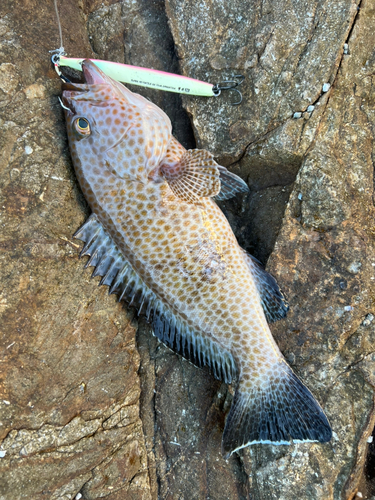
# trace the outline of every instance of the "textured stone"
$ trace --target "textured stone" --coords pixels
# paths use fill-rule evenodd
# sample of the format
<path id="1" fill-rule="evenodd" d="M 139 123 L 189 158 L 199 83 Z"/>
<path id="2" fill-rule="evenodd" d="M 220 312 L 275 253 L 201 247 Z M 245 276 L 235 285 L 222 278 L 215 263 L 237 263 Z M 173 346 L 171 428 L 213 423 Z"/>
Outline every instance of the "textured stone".
<path id="1" fill-rule="evenodd" d="M 241 154 L 244 146 L 258 139 L 284 123 L 296 111 L 305 111 L 308 106 L 319 99 L 324 83 L 333 81 L 346 39 L 356 12 L 356 4 L 338 1 L 328 2 L 315 1 L 300 3 L 296 6 L 288 0 L 275 3 L 252 2 L 251 6 L 246 2 L 237 1 L 229 2 L 221 0 L 211 4 L 205 2 L 195 3 L 193 8 L 189 3 L 167 0 L 166 5 L 177 50 L 183 72 L 192 77 L 220 81 L 240 72 L 247 78 L 242 87 L 245 99 L 243 106 L 228 109 L 225 105 L 225 98 L 216 100 L 214 104 L 202 99 L 189 100 L 188 106 L 193 118 L 198 144 L 203 147 L 208 147 L 217 154 Z M 241 134 L 230 137 L 226 131 L 236 123 Z M 218 114 L 224 105 L 228 120 L 217 120 Z"/>
<path id="2" fill-rule="evenodd" d="M 249 183 L 252 195 L 221 203 L 242 246 L 267 263 L 288 296 L 291 308 L 288 318 L 273 326 L 274 336 L 291 365 L 313 391 L 331 420 L 335 436 L 330 444 L 297 444 L 290 447 L 254 446 L 224 462 L 220 452 L 220 441 L 231 395 L 226 386 L 172 353 L 152 337 L 150 328 L 141 318 L 137 335 L 133 315 L 109 296 L 77 259 L 79 245 L 71 236 L 89 214 L 70 164 L 63 118 L 57 99 L 61 85 L 49 63 L 48 51 L 59 45 L 53 2 L 18 2 L 17 9 L 7 0 L 0 5 L 0 217 L 1 221 L 0 250 L 0 352 L 0 499 L 31 498 L 72 499 L 79 493 L 83 498 L 134 499 L 178 498 L 255 499 L 351 500 L 359 490 L 368 500 L 374 493 L 374 444 L 366 442 L 374 427 L 374 321 L 375 275 L 373 181 L 375 114 L 374 109 L 374 12 L 368 0 L 357 1 L 255 2 L 167 2 L 157 1 L 67 0 L 59 5 L 65 48 L 72 57 L 94 56 L 183 74 L 215 83 L 240 73 L 247 77 L 241 87 L 244 99 L 240 107 L 229 106 L 234 95 L 223 92 L 219 98 L 182 97 L 183 103 L 192 120 L 191 130 L 180 96 L 147 89 L 136 89 L 170 114 L 176 136 L 188 147 L 205 147 L 234 172 Z"/>
<path id="3" fill-rule="evenodd" d="M 271 457 L 267 447 L 250 449 L 253 491 L 260 498 L 266 498 L 273 491 L 274 498 L 352 498 L 358 488 L 360 472 L 364 465 L 368 445 L 366 441 L 374 426 L 373 403 L 373 338 L 374 332 L 371 322 L 367 327 L 360 326 L 374 307 L 374 223 L 373 192 L 374 116 L 371 103 L 373 91 L 365 62 L 373 57 L 372 50 L 365 40 L 375 39 L 368 22 L 374 17 L 366 3 L 360 12 L 350 38 L 350 56 L 344 56 L 334 85 L 334 89 L 321 120 L 314 142 L 306 153 L 292 190 L 280 233 L 269 264 L 270 268 L 282 281 L 292 306 L 287 320 L 275 326 L 274 333 L 285 354 L 310 386 L 314 386 L 331 420 L 334 436 L 331 446 L 304 445 L 296 450 L 282 450 L 282 459 Z M 254 465 L 254 458 L 256 463 L 266 462 L 266 466 Z M 366 488 L 360 491 L 367 495 Z"/>
<path id="4" fill-rule="evenodd" d="M 132 498 L 150 498 L 148 485 L 140 480 L 137 487 L 132 476 L 143 477 L 147 468 L 147 458 L 139 413 L 140 384 L 138 376 L 139 358 L 135 345 L 136 326 L 128 312 L 103 290 L 97 288 L 97 280 L 88 281 L 89 275 L 77 258 L 79 246 L 71 237 L 87 216 L 87 206 L 77 188 L 66 144 L 65 127 L 57 96 L 60 92 L 60 83 L 51 67 L 49 51 L 57 46 L 57 30 L 53 4 L 21 3 L 15 10 L 12 2 L 1 2 L 0 89 L 0 163 L 1 191 L 0 214 L 1 222 L 0 251 L 1 261 L 0 336 L 1 348 L 0 393 L 0 446 L 2 453 L 0 464 L 0 498 L 5 499 L 28 498 L 74 498 L 84 485 L 91 498 L 117 491 L 132 491 Z M 78 38 L 81 54 L 91 55 L 83 14 L 76 2 L 65 2 L 60 11 L 67 50 L 72 51 Z M 111 470 L 111 479 L 107 488 L 105 480 L 100 489 L 93 479 Z"/>

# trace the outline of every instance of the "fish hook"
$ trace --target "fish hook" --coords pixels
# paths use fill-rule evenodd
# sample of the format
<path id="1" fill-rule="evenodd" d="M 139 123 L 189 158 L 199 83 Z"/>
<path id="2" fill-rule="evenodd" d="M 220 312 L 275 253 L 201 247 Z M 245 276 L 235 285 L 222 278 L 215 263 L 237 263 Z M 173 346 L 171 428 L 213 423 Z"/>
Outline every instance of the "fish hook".
<path id="1" fill-rule="evenodd" d="M 67 54 L 64 50 L 64 47 L 61 46 L 60 48 L 53 50 L 49 51 L 49 53 L 52 53 L 51 61 L 58 76 L 66 83 L 71 83 L 71 81 L 65 76 L 61 73 L 60 68 L 60 57 Z"/>
<path id="2" fill-rule="evenodd" d="M 222 90 L 233 90 L 239 93 L 240 99 L 238 102 L 233 102 L 230 104 L 235 105 L 240 105 L 243 99 L 242 94 L 236 87 L 240 85 L 244 81 L 245 77 L 242 75 L 236 75 L 232 78 L 238 79 L 236 80 L 227 80 L 220 83 L 215 84 L 212 89 L 215 96 L 219 96 L 220 95 Z"/>
<path id="3" fill-rule="evenodd" d="M 61 99 L 60 98 L 59 96 L 58 99 L 62 108 L 71 112 L 72 112 L 72 110 L 64 105 Z"/>

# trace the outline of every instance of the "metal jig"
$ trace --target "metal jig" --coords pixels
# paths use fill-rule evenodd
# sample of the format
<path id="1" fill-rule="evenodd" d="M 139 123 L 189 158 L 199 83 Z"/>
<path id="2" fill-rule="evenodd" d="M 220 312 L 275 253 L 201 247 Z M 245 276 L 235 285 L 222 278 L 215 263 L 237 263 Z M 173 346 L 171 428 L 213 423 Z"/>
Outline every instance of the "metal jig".
<path id="1" fill-rule="evenodd" d="M 219 96 L 220 95 L 222 90 L 233 90 L 239 93 L 240 99 L 238 102 L 233 102 L 230 104 L 235 105 L 240 105 L 243 99 L 242 94 L 236 87 L 240 85 L 244 81 L 245 77 L 242 75 L 236 75 L 232 78 L 238 79 L 236 80 L 228 80 L 215 84 L 212 89 L 215 96 Z"/>
<path id="2" fill-rule="evenodd" d="M 231 80 L 225 80 L 219 83 L 213 85 L 203 82 L 195 81 L 209 88 L 210 93 L 196 94 L 197 95 L 210 95 L 219 96 L 223 90 L 233 90 L 239 94 L 239 100 L 230 104 L 235 105 L 240 105 L 243 99 L 242 94 L 236 87 L 242 84 L 245 78 L 243 75 L 234 75 Z M 50 51 L 52 54 L 51 61 L 58 76 L 66 83 L 73 83 L 64 75 L 63 75 L 60 69 L 60 58 L 66 54 L 62 45 L 60 48 Z M 171 77 L 185 78 L 177 75 L 165 74 Z M 134 68 L 133 69 L 139 70 L 142 68 Z M 132 68 L 131 66 L 127 66 L 127 68 Z M 97 61 L 102 63 L 104 61 Z M 116 80 L 119 78 L 115 76 Z M 182 93 L 188 93 L 183 91 L 182 91 Z M 108 64 L 114 64 L 113 62 Z M 150 86 L 149 84 L 144 86 Z M 171 91 L 177 91 L 176 89 Z M 143 69 L 146 71 L 148 69 Z"/>

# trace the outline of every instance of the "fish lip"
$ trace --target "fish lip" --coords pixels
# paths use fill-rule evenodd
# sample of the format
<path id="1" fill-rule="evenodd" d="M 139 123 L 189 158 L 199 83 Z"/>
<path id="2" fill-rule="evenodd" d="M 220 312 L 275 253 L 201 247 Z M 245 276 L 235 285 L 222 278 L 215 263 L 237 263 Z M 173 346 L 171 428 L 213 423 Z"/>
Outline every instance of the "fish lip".
<path id="1" fill-rule="evenodd" d="M 88 90 L 87 84 L 81 84 L 69 82 L 63 82 L 62 85 L 62 91 L 71 91 L 75 92 L 86 91 Z"/>
<path id="2" fill-rule="evenodd" d="M 84 59 L 81 64 L 85 80 L 87 85 L 100 84 L 107 84 L 108 82 L 106 75 L 89 59 Z"/>
<path id="3" fill-rule="evenodd" d="M 100 85 L 99 86 L 104 84 L 108 87 L 109 82 L 106 76 L 97 66 L 94 62 L 89 59 L 84 59 L 81 63 L 85 83 L 62 82 L 62 103 L 68 115 L 70 114 L 74 115 L 76 111 L 74 104 L 75 99 L 79 98 L 79 94 L 88 93 L 92 90 L 92 86 Z M 100 106 L 100 103 L 96 105 Z"/>
<path id="4" fill-rule="evenodd" d="M 80 83 L 68 82 L 62 82 L 62 90 L 73 91 L 88 91 L 90 85 L 99 84 L 107 84 L 108 82 L 104 73 L 89 59 L 86 59 L 81 62 L 82 70 L 85 82 L 84 84 Z"/>

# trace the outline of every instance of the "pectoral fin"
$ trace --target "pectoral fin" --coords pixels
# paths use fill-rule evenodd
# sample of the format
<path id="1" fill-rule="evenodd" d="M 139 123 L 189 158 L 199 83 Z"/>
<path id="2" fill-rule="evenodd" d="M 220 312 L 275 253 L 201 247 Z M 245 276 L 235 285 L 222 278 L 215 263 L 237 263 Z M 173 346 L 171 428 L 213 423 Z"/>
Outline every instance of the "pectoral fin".
<path id="1" fill-rule="evenodd" d="M 205 150 L 189 150 L 184 153 L 179 162 L 173 165 L 165 164 L 161 166 L 161 171 L 174 194 L 182 200 L 191 203 L 195 203 L 199 202 L 199 198 L 216 196 L 220 191 L 221 186 L 220 181 L 219 167 L 209 152 Z"/>

